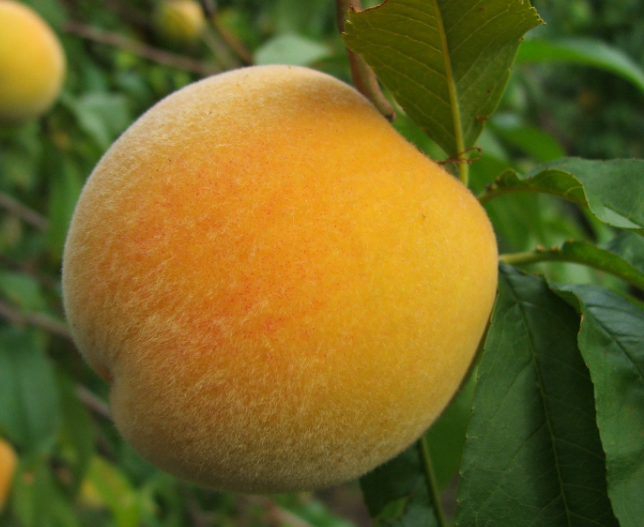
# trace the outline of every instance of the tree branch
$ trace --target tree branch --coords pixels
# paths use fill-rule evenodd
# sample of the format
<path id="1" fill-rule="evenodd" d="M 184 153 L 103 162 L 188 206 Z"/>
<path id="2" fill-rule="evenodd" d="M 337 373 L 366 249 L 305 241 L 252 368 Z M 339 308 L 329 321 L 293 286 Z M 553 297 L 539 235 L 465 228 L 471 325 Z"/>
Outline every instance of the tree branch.
<path id="1" fill-rule="evenodd" d="M 111 420 L 111 413 L 108 404 L 99 398 L 88 389 L 80 384 L 76 388 L 76 394 L 80 401 L 92 411 L 103 418 Z"/>
<path id="2" fill-rule="evenodd" d="M 71 342 L 74 342 L 70 332 L 66 324 L 54 320 L 47 316 L 40 313 L 33 312 L 21 314 L 9 305 L 0 301 L 0 316 L 4 318 L 14 325 L 19 326 L 31 325 L 40 328 Z"/>
<path id="3" fill-rule="evenodd" d="M 19 202 L 7 194 L 0 192 L 0 207 L 1 207 L 30 225 L 41 231 L 46 231 L 48 227 L 48 222 L 47 218 Z"/>
<path id="4" fill-rule="evenodd" d="M 57 290 L 60 286 L 60 282 L 54 278 L 44 273 L 42 273 L 35 269 L 33 264 L 17 262 L 1 254 L 0 255 L 0 264 L 18 272 L 28 275 L 42 285 L 48 288 Z"/>
<path id="5" fill-rule="evenodd" d="M 218 14 L 215 14 L 212 19 L 212 23 L 215 30 L 221 37 L 222 39 L 235 54 L 244 65 L 250 65 L 254 62 L 252 54 L 242 43 L 237 37 L 221 24 Z"/>
<path id="6" fill-rule="evenodd" d="M 91 41 L 110 46 L 117 47 L 154 62 L 180 69 L 203 76 L 207 76 L 221 72 L 221 69 L 213 65 L 205 64 L 185 56 L 163 50 L 129 39 L 118 34 L 101 30 L 75 22 L 68 22 L 63 28 L 65 32 L 76 35 L 80 37 Z"/>
<path id="7" fill-rule="evenodd" d="M 218 9 L 215 0 L 199 0 L 206 19 L 210 22 L 214 30 L 241 63 L 245 65 L 249 65 L 253 63 L 253 58 L 251 52 L 246 49 L 236 36 L 227 30 L 220 22 L 218 16 Z M 206 41 L 207 45 L 211 45 Z"/>

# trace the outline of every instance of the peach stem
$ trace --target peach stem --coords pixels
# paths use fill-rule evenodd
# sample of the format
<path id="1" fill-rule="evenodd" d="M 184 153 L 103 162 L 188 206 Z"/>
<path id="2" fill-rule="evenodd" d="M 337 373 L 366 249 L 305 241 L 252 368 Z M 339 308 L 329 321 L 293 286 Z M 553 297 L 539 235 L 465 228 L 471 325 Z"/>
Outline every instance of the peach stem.
<path id="1" fill-rule="evenodd" d="M 386 98 L 382 92 L 375 74 L 371 68 L 364 60 L 361 56 L 346 48 L 349 60 L 354 85 L 358 91 L 371 101 L 381 114 L 391 121 L 395 118 L 395 112 L 393 106 Z M 345 24 L 348 19 L 350 11 L 357 11 L 361 10 L 361 5 L 360 0 L 336 0 L 336 7 L 337 23 L 338 29 L 341 34 L 345 32 Z"/>

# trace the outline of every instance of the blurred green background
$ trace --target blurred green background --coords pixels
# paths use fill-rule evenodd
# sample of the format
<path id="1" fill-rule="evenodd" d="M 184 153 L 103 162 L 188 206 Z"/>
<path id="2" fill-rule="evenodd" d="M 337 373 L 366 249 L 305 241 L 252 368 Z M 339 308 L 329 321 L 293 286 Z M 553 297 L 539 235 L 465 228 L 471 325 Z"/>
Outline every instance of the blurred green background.
<path id="1" fill-rule="evenodd" d="M 178 481 L 147 464 L 119 437 L 107 416 L 107 387 L 82 361 L 70 340 L 61 305 L 60 262 L 67 226 L 82 185 L 100 156 L 130 123 L 164 96 L 206 75 L 246 64 L 288 63 L 315 67 L 349 82 L 349 69 L 342 42 L 335 27 L 335 6 L 331 0 L 231 0 L 218 2 L 217 15 L 199 40 L 184 43 L 162 37 L 154 27 L 155 1 L 111 0 L 100 2 L 65 0 L 25 0 L 56 30 L 66 51 L 68 70 L 63 92 L 53 109 L 40 118 L 15 126 L 0 126 L 0 434 L 14 446 L 21 461 L 10 498 L 0 517 L 1 527 L 153 527 L 253 525 L 332 526 L 369 525 L 358 482 L 318 493 L 264 497 L 246 497 L 208 491 Z M 638 0 L 532 1 L 547 23 L 530 34 L 498 112 L 479 141 L 482 151 L 472 166 L 472 187 L 479 191 L 509 165 L 522 171 L 565 155 L 595 159 L 644 157 L 644 3 Z M 572 206 L 546 196 L 515 195 L 488 205 L 503 253 L 559 244 L 568 237 L 604 241 L 612 234 Z M 440 425 L 446 430 L 432 445 L 450 462 L 439 468 L 445 488 L 446 511 L 454 510 L 454 477 L 463 442 L 449 434 L 462 429 L 469 411 L 453 414 Z M 543 268 L 555 279 L 601 283 L 618 289 L 624 286 L 588 268 L 550 264 Z M 420 148 L 438 160 L 445 156 L 402 114 L 394 125 Z"/>

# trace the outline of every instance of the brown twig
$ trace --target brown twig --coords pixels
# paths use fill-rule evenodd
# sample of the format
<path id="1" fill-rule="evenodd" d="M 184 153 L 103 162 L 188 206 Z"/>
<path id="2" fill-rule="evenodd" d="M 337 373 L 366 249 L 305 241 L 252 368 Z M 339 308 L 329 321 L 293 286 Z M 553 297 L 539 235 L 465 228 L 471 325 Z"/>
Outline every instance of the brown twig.
<path id="1" fill-rule="evenodd" d="M 203 41 L 209 49 L 215 58 L 225 71 L 237 68 L 241 66 L 241 64 L 226 44 L 214 30 L 207 26 L 202 33 L 201 37 Z"/>
<path id="2" fill-rule="evenodd" d="M 204 511 L 200 504 L 193 493 L 191 488 L 186 483 L 182 483 L 179 485 L 186 504 L 187 511 L 192 521 L 191 522 L 194 527 L 209 527 L 216 524 L 217 515 L 215 513 Z"/>
<path id="3" fill-rule="evenodd" d="M 57 289 L 60 285 L 59 281 L 48 275 L 35 270 L 32 264 L 20 262 L 17 262 L 1 254 L 0 255 L 0 265 L 1 265 L 20 272 L 29 276 L 42 285 L 51 289 Z"/>
<path id="4" fill-rule="evenodd" d="M 30 324 L 62 337 L 73 342 L 71 335 L 66 325 L 53 320 L 39 313 L 33 313 L 21 314 L 4 302 L 0 302 L 0 316 L 4 318 L 16 326 L 22 326 L 26 324 Z M 111 419 L 111 413 L 108 405 L 89 390 L 81 385 L 77 385 L 76 389 L 76 393 L 80 401 L 95 413 L 107 419 Z"/>
<path id="5" fill-rule="evenodd" d="M 214 29 L 228 46 L 236 55 L 239 60 L 245 65 L 250 65 L 254 62 L 252 54 L 242 43 L 237 37 L 221 24 L 218 14 L 216 14 L 211 18 Z"/>
<path id="6" fill-rule="evenodd" d="M 25 313 L 21 313 L 5 303 L 0 301 L 0 316 L 17 326 L 21 326 L 30 325 L 38 327 L 73 343 L 73 339 L 69 330 L 66 324 L 54 320 L 47 316 L 40 313 L 33 312 Z"/>
<path id="7" fill-rule="evenodd" d="M 0 301 L 0 317 L 4 318 L 14 325 L 19 327 L 28 324 L 33 325 L 73 342 L 71 334 L 65 324 L 55 321 L 44 315 L 37 313 L 31 313 L 21 314 L 7 304 Z M 111 413 L 108 405 L 89 390 L 81 385 L 77 385 L 76 390 L 77 395 L 80 401 L 95 413 L 107 419 L 111 419 Z"/>
<path id="8" fill-rule="evenodd" d="M 4 318 L 14 325 L 19 326 L 23 324 L 23 320 L 21 316 L 16 312 L 11 309 L 6 303 L 0 302 L 0 316 Z"/>
<path id="9" fill-rule="evenodd" d="M 249 65 L 253 63 L 253 59 L 252 55 L 235 36 L 226 29 L 220 22 L 218 18 L 218 9 L 215 0 L 199 0 L 205 17 L 211 24 L 217 36 L 221 38 L 226 45 L 235 55 L 241 64 Z M 210 44 L 206 39 L 206 44 L 212 48 L 212 41 Z M 238 67 L 240 64 L 238 64 L 234 67 Z"/>
<path id="10" fill-rule="evenodd" d="M 483 153 L 483 149 L 479 146 L 475 146 L 466 150 L 466 151 L 445 159 L 437 161 L 440 165 L 452 164 L 456 164 L 464 162 L 470 165 L 477 161 L 481 159 Z M 477 152 L 478 156 L 474 158 L 466 157 L 472 152 Z"/>
<path id="11" fill-rule="evenodd" d="M 119 16 L 125 18 L 133 25 L 145 31 L 150 31 L 150 18 L 148 17 L 141 11 L 129 2 L 121 0 L 109 0 L 107 3 L 111 6 L 114 11 L 118 12 Z"/>
<path id="12" fill-rule="evenodd" d="M 0 193 L 0 207 L 1 207 L 22 220 L 26 223 L 42 231 L 46 231 L 48 227 L 48 222 L 47 218 L 19 202 L 10 196 L 4 193 Z"/>
<path id="13" fill-rule="evenodd" d="M 103 418 L 111 420 L 111 413 L 108 404 L 99 398 L 88 389 L 81 385 L 77 385 L 76 390 L 76 394 L 80 401 L 92 411 Z"/>
<path id="14" fill-rule="evenodd" d="M 88 40 L 122 49 L 154 62 L 184 70 L 203 76 L 207 76 L 218 73 L 222 70 L 213 65 L 203 63 L 182 55 L 165 51 L 133 40 L 112 32 L 109 32 L 75 22 L 68 22 L 64 27 L 65 32 L 76 35 Z"/>
<path id="15" fill-rule="evenodd" d="M 217 5 L 215 0 L 199 0 L 203 13 L 206 19 L 210 19 L 216 15 L 217 9 Z"/>
<path id="16" fill-rule="evenodd" d="M 369 65 L 357 54 L 346 48 L 350 64 L 353 82 L 357 90 L 370 100 L 382 115 L 391 121 L 395 118 L 395 111 L 392 105 L 383 94 L 375 74 Z M 345 30 L 345 24 L 348 19 L 349 12 L 355 12 L 361 10 L 361 4 L 360 0 L 336 0 L 336 13 L 338 29 L 342 35 Z"/>
<path id="17" fill-rule="evenodd" d="M 150 16 L 141 9 L 126 0 L 103 0 L 103 4 L 118 16 L 120 20 L 126 21 L 130 25 L 141 31 L 147 33 L 151 31 L 151 23 Z M 59 3 L 62 3 L 71 16 L 78 18 L 83 18 L 84 14 L 84 9 L 87 3 L 86 0 L 58 0 Z"/>

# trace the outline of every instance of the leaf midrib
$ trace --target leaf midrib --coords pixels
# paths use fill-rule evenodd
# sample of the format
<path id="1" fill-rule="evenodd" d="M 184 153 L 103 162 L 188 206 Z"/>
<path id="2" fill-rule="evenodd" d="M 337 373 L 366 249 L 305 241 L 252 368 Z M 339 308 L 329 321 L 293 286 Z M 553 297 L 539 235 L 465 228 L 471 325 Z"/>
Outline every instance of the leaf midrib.
<path id="1" fill-rule="evenodd" d="M 506 282 L 510 290 L 514 299 L 519 307 L 530 345 L 530 350 L 532 357 L 532 362 L 534 366 L 537 377 L 537 383 L 541 398 L 542 405 L 555 459 L 555 465 L 560 485 L 560 491 L 569 526 L 571 523 L 571 516 L 575 514 L 569 507 L 565 491 L 559 460 L 560 456 L 557 449 L 556 443 L 556 439 L 550 418 L 546 402 L 546 395 L 540 370 L 537 363 L 537 354 L 530 327 L 528 320 L 528 316 L 525 310 L 524 302 L 519 298 L 510 281 L 506 278 Z"/>
<path id="2" fill-rule="evenodd" d="M 438 0 L 431 0 L 436 13 L 436 18 L 438 25 L 438 29 L 443 53 L 445 68 L 445 72 L 450 100 L 454 127 L 454 133 L 457 151 L 455 154 L 459 156 L 464 154 L 464 149 L 463 134 L 459 104 L 450 57 L 449 47 L 441 9 L 438 4 Z"/>

